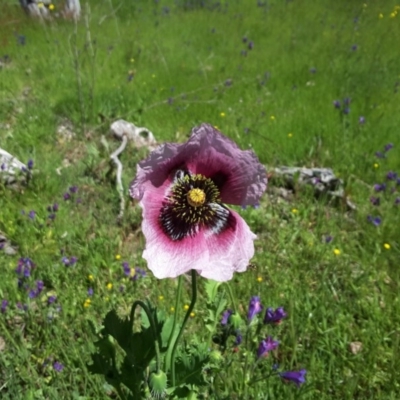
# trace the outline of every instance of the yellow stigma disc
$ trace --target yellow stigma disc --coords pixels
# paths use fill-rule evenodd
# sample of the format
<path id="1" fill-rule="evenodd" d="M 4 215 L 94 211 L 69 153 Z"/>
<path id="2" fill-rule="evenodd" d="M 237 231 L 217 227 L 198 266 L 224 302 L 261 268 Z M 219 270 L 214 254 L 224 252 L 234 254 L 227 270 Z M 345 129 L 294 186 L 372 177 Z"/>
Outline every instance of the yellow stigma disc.
<path id="1" fill-rule="evenodd" d="M 198 188 L 195 188 L 190 190 L 187 194 L 187 199 L 189 204 L 194 207 L 198 207 L 204 204 L 205 200 L 206 200 L 206 196 L 204 191 Z"/>

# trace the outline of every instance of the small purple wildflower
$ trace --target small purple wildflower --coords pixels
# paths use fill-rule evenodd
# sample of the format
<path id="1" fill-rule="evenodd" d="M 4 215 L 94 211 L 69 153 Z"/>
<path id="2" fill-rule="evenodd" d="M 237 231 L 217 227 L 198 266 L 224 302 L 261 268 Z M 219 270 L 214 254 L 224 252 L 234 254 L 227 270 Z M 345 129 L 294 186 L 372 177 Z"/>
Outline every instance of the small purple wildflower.
<path id="1" fill-rule="evenodd" d="M 241 344 L 243 340 L 243 338 L 239 331 L 237 331 L 235 340 L 234 345 L 237 346 Z"/>
<path id="2" fill-rule="evenodd" d="M 394 202 L 395 205 L 399 205 L 400 203 L 400 197 L 397 197 Z"/>
<path id="3" fill-rule="evenodd" d="M 279 374 L 281 378 L 287 381 L 290 381 L 294 383 L 295 383 L 299 388 L 301 384 L 305 383 L 305 379 L 306 371 L 304 368 L 303 370 L 297 371 L 291 371 L 283 372 Z"/>
<path id="4" fill-rule="evenodd" d="M 242 40 L 243 43 L 246 43 L 248 39 L 246 38 L 248 37 L 243 37 Z"/>
<path id="5" fill-rule="evenodd" d="M 254 44 L 253 41 L 250 41 L 248 44 L 248 49 L 251 50 L 254 48 Z"/>
<path id="6" fill-rule="evenodd" d="M 260 297 L 256 296 L 253 296 L 250 300 L 248 310 L 248 321 L 251 322 L 255 316 L 255 315 L 259 313 L 263 310 L 263 306 L 262 306 L 260 301 Z"/>
<path id="7" fill-rule="evenodd" d="M 71 199 L 71 195 L 67 192 L 65 193 L 64 193 L 63 197 L 65 201 L 67 201 Z"/>
<path id="8" fill-rule="evenodd" d="M 343 110 L 343 113 L 347 115 L 350 113 L 350 108 L 349 107 L 345 107 Z"/>
<path id="9" fill-rule="evenodd" d="M 222 316 L 221 321 L 221 325 L 225 326 L 226 325 L 227 325 L 229 321 L 229 317 L 233 314 L 233 311 L 230 309 L 229 309 L 225 311 Z"/>
<path id="10" fill-rule="evenodd" d="M 124 273 L 126 276 L 130 276 L 131 270 L 129 266 L 128 262 L 123 262 L 122 265 Z"/>
<path id="11" fill-rule="evenodd" d="M 367 220 L 373 224 L 373 225 L 378 226 L 381 224 L 381 218 L 379 217 L 373 217 L 370 215 L 368 215 L 367 218 Z"/>
<path id="12" fill-rule="evenodd" d="M 34 220 L 36 215 L 36 212 L 33 210 L 31 210 L 28 215 L 28 217 L 32 220 Z"/>
<path id="13" fill-rule="evenodd" d="M 374 189 L 376 192 L 380 192 L 385 190 L 386 188 L 386 184 L 382 183 L 384 184 L 376 184 L 374 185 Z"/>
<path id="14" fill-rule="evenodd" d="M 27 256 L 26 258 L 20 258 L 17 265 L 16 270 L 15 270 L 17 274 L 26 278 L 30 277 L 31 273 L 31 271 L 35 266 L 31 259 L 30 260 Z"/>
<path id="15" fill-rule="evenodd" d="M 392 143 L 388 143 L 390 144 L 385 145 L 384 150 L 386 152 L 392 149 L 393 148 L 393 144 Z"/>
<path id="16" fill-rule="evenodd" d="M 69 258 L 65 256 L 63 256 L 61 260 L 64 265 L 67 266 L 73 266 L 77 261 L 78 260 L 77 257 L 73 256 Z"/>
<path id="17" fill-rule="evenodd" d="M 135 281 L 139 279 L 140 278 L 144 278 L 146 276 L 146 272 L 143 269 L 139 268 L 135 268 L 135 273 L 133 277 L 132 276 L 131 280 Z"/>
<path id="18" fill-rule="evenodd" d="M 48 215 L 48 219 L 53 220 L 56 218 L 56 214 L 54 213 L 52 213 Z"/>
<path id="19" fill-rule="evenodd" d="M 281 320 L 287 316 L 287 314 L 284 310 L 283 307 L 278 307 L 275 311 L 271 308 L 267 308 L 264 319 L 264 324 L 268 324 L 270 323 L 275 324 L 277 325 L 281 323 Z"/>
<path id="20" fill-rule="evenodd" d="M 47 299 L 49 305 L 56 302 L 57 298 L 55 295 L 52 295 L 48 297 L 48 301 Z"/>
<path id="21" fill-rule="evenodd" d="M 78 189 L 78 187 L 76 186 L 73 186 L 69 187 L 69 192 L 74 194 L 77 193 Z"/>
<path id="22" fill-rule="evenodd" d="M 5 313 L 8 305 L 9 304 L 8 301 L 9 300 L 3 299 L 1 303 L 1 307 L 0 309 L 1 313 Z"/>
<path id="23" fill-rule="evenodd" d="M 27 164 L 28 169 L 31 170 L 32 170 L 34 165 L 34 161 L 31 159 L 30 159 Z"/>
<path id="24" fill-rule="evenodd" d="M 315 74 L 317 71 L 318 70 L 314 67 L 313 67 L 309 69 L 309 72 L 313 74 Z"/>
<path id="25" fill-rule="evenodd" d="M 386 157 L 385 154 L 379 151 L 378 150 L 375 154 L 376 157 L 379 158 L 384 158 Z"/>
<path id="26" fill-rule="evenodd" d="M 351 49 L 352 51 L 356 51 L 358 48 L 359 47 L 355 44 L 353 45 L 352 45 Z"/>
<path id="27" fill-rule="evenodd" d="M 93 296 L 94 290 L 93 292 L 93 288 L 88 288 L 87 292 L 88 296 Z"/>
<path id="28" fill-rule="evenodd" d="M 325 243 L 329 243 L 332 242 L 333 238 L 333 236 L 329 235 L 328 234 L 325 238 Z"/>
<path id="29" fill-rule="evenodd" d="M 371 198 L 370 196 L 370 201 L 372 205 L 377 206 L 381 205 L 380 204 L 380 199 L 381 198 L 377 197 L 372 196 Z"/>
<path id="30" fill-rule="evenodd" d="M 341 105 L 340 101 L 336 100 L 334 100 L 333 103 L 334 107 L 338 109 L 340 109 Z"/>
<path id="31" fill-rule="evenodd" d="M 261 341 L 261 342 L 258 349 L 257 356 L 259 358 L 268 356 L 269 352 L 277 348 L 280 342 L 273 340 L 271 336 L 268 336 L 265 340 Z"/>
<path id="32" fill-rule="evenodd" d="M 365 122 L 365 117 L 364 116 L 360 116 L 359 119 L 359 124 L 364 124 Z"/>
<path id="33" fill-rule="evenodd" d="M 397 173 L 392 171 L 389 171 L 386 176 L 387 179 L 390 180 L 395 180 L 397 177 Z"/>
<path id="34" fill-rule="evenodd" d="M 2 163 L 0 169 L 4 171 L 6 169 L 7 165 L 4 163 Z"/>
<path id="35" fill-rule="evenodd" d="M 63 364 L 57 361 L 55 363 L 54 361 L 53 368 L 56 372 L 61 372 L 64 368 Z"/>
<path id="36" fill-rule="evenodd" d="M 44 282 L 40 280 L 39 279 L 36 283 L 37 289 L 39 293 L 42 292 L 42 291 L 44 287 Z"/>

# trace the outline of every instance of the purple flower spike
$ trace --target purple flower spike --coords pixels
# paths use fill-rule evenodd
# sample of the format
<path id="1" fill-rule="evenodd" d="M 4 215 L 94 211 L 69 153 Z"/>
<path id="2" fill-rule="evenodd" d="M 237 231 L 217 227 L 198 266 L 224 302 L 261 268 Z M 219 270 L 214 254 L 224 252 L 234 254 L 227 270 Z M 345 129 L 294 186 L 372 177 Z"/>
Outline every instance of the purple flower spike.
<path id="1" fill-rule="evenodd" d="M 375 206 L 379 206 L 380 204 L 380 199 L 381 198 L 377 197 L 372 196 L 370 199 L 371 204 Z"/>
<path id="2" fill-rule="evenodd" d="M 291 371 L 283 372 L 279 374 L 281 378 L 287 381 L 288 381 L 295 383 L 300 388 L 301 384 L 305 383 L 305 379 L 306 371 L 307 370 L 303 369 L 299 371 Z"/>
<path id="3" fill-rule="evenodd" d="M 78 189 L 78 187 L 76 186 L 73 186 L 69 187 L 69 192 L 72 193 L 77 193 Z"/>
<path id="4" fill-rule="evenodd" d="M 88 296 L 93 296 L 94 290 L 93 292 L 93 288 L 88 288 L 87 292 Z"/>
<path id="5" fill-rule="evenodd" d="M 283 307 L 278 307 L 274 312 L 273 308 L 268 308 L 265 315 L 264 320 L 264 324 L 269 324 L 269 323 L 277 325 L 281 323 L 281 320 L 287 316 L 287 314 L 284 310 Z"/>
<path id="6" fill-rule="evenodd" d="M 248 321 L 251 322 L 255 316 L 255 315 L 259 313 L 263 310 L 263 306 L 262 306 L 260 301 L 260 297 L 256 296 L 253 296 L 250 300 L 249 304 L 248 313 Z"/>
<path id="7" fill-rule="evenodd" d="M 36 213 L 34 210 L 31 210 L 28 215 L 28 216 L 31 220 L 35 219 Z"/>
<path id="8" fill-rule="evenodd" d="M 48 297 L 48 301 L 47 299 L 49 305 L 55 302 L 57 298 L 57 297 L 53 295 L 52 295 Z"/>
<path id="9" fill-rule="evenodd" d="M 393 144 L 392 143 L 388 143 L 390 144 L 385 145 L 384 150 L 386 152 L 392 149 L 393 148 Z"/>
<path id="10" fill-rule="evenodd" d="M 254 44 L 253 41 L 250 41 L 248 44 L 248 49 L 251 50 L 254 48 Z"/>
<path id="11" fill-rule="evenodd" d="M 343 113 L 347 115 L 348 114 L 350 113 L 350 108 L 349 107 L 345 107 L 343 110 Z"/>
<path id="12" fill-rule="evenodd" d="M 257 356 L 259 358 L 268 356 L 269 352 L 277 348 L 279 344 L 279 342 L 278 341 L 274 341 L 270 335 L 266 339 L 261 342 L 258 349 Z"/>
<path id="13" fill-rule="evenodd" d="M 229 309 L 225 311 L 222 316 L 221 321 L 221 325 L 225 326 L 226 325 L 227 325 L 229 321 L 229 317 L 233 314 L 233 311 L 230 309 Z"/>
<path id="14" fill-rule="evenodd" d="M 235 340 L 234 345 L 237 346 L 241 344 L 243 340 L 243 338 L 239 331 L 237 331 Z"/>
<path id="15" fill-rule="evenodd" d="M 140 201 L 143 213 L 142 228 L 146 241 L 143 257 L 147 260 L 149 268 L 158 279 L 173 278 L 194 269 L 203 277 L 221 282 L 230 280 L 235 272 L 244 272 L 254 254 L 254 246 L 253 242 L 256 237 L 239 214 L 228 208 L 225 204 L 244 205 L 259 204 L 259 198 L 266 189 L 267 179 L 265 168 L 261 165 L 253 151 L 241 151 L 234 142 L 223 135 L 215 128 L 207 123 L 192 129 L 192 134 L 186 143 L 165 143 L 152 152 L 147 159 L 138 164 L 137 175 L 130 188 L 130 196 Z"/>
<path id="16" fill-rule="evenodd" d="M 341 105 L 340 101 L 336 100 L 332 102 L 334 103 L 333 104 L 335 108 L 340 109 Z"/>
<path id="17" fill-rule="evenodd" d="M 33 169 L 34 161 L 31 159 L 30 159 L 27 164 L 28 169 L 31 170 Z"/>
<path id="18" fill-rule="evenodd" d="M 4 299 L 3 299 L 1 303 L 1 307 L 0 309 L 1 313 L 5 313 L 7 309 L 9 302 L 8 304 L 8 300 Z"/>
<path id="19" fill-rule="evenodd" d="M 67 192 L 65 193 L 64 193 L 63 197 L 65 201 L 67 201 L 71 199 L 71 195 Z"/>

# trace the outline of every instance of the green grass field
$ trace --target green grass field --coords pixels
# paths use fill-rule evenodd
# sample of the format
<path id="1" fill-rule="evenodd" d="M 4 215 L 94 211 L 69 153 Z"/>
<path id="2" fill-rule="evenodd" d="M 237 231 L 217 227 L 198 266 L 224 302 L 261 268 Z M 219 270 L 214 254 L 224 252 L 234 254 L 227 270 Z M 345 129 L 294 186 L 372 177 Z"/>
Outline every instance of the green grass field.
<path id="1" fill-rule="evenodd" d="M 129 197 L 123 220 L 118 224 L 119 200 L 109 156 L 120 144 L 109 135 L 110 124 L 119 117 L 152 130 L 158 142 L 184 142 L 193 127 L 207 121 L 237 142 L 242 149 L 252 148 L 268 169 L 280 166 L 329 167 L 343 180 L 345 193 L 357 207 L 356 212 L 314 197 L 309 190 L 297 190 L 291 201 L 279 201 L 271 183 L 258 208 L 237 209 L 258 237 L 253 269 L 234 276 L 231 285 L 244 316 L 251 296 L 259 295 L 265 307 L 285 307 L 289 316 L 279 329 L 280 347 L 273 360 L 291 370 L 307 369 L 306 383 L 299 388 L 271 378 L 260 385 L 255 399 L 400 399 L 400 199 L 400 178 L 388 179 L 388 172 L 400 172 L 400 66 L 400 6 L 391 1 L 270 1 L 238 0 L 82 1 L 82 18 L 78 24 L 58 19 L 43 23 L 26 18 L 17 1 L 3 0 L 0 5 L 0 146 L 23 162 L 34 161 L 33 176 L 28 185 L 12 189 L 0 183 L 0 231 L 18 251 L 11 256 L 0 250 L 0 299 L 9 301 L 0 314 L 0 398 L 7 399 L 105 399 L 117 397 L 99 377 L 88 374 L 86 365 L 94 348 L 88 320 L 99 326 L 104 315 L 113 307 L 126 316 L 134 299 L 147 297 L 169 314 L 176 287 L 175 279 L 156 280 L 141 257 L 145 242 L 140 229 L 141 209 Z M 205 329 L 204 285 L 200 279 L 199 299 L 185 338 L 200 341 L 208 335 Z M 126 189 L 136 174 L 136 165 L 148 152 L 130 145 L 121 158 L 124 165 L 123 180 Z M 30 258 L 36 266 L 19 288 L 16 270 L 20 258 Z M 121 264 L 145 270 L 147 275 L 133 282 L 126 278 Z M 45 284 L 39 296 L 30 298 L 29 293 L 39 279 Z M 57 132 L 61 125 L 68 125 L 74 134 L 70 139 Z M 182 316 L 189 301 L 189 284 L 182 300 Z M 391 142 L 394 146 L 381 157 L 375 155 Z M 376 193 L 374 184 L 386 183 L 386 190 Z M 380 197 L 380 205 L 372 205 L 370 197 Z M 367 216 L 382 219 L 374 225 Z M 47 210 L 57 202 L 59 211 Z M 226 398 L 240 398 L 232 392 Z"/>

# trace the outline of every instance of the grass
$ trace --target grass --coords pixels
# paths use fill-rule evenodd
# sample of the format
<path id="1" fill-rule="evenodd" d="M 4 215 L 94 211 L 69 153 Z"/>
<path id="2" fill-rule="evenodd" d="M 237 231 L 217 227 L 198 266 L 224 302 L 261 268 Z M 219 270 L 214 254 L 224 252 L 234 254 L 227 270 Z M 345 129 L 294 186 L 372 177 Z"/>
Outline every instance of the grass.
<path id="1" fill-rule="evenodd" d="M 399 209 L 393 202 L 400 191 L 394 182 L 388 182 L 397 192 L 374 193 L 373 184 L 386 181 L 387 171 L 400 171 L 398 141 L 400 72 L 398 67 L 399 51 L 395 44 L 400 39 L 399 10 L 393 2 L 271 2 L 205 1 L 205 8 L 193 1 L 127 2 L 83 1 L 83 18 L 79 24 L 60 20 L 41 24 L 26 18 L 14 0 L 0 4 L 0 128 L 0 146 L 24 162 L 34 159 L 34 176 L 29 185 L 15 190 L 0 186 L 0 230 L 19 249 L 13 257 L 0 252 L 0 298 L 10 301 L 6 312 L 0 314 L 0 335 L 4 343 L 0 356 L 0 392 L 3 399 L 105 399 L 113 396 L 102 380 L 88 374 L 85 365 L 93 348 L 88 319 L 98 325 L 110 307 L 126 313 L 134 299 L 146 296 L 167 311 L 177 283 L 170 280 L 158 281 L 150 274 L 134 282 L 125 280 L 121 264 L 125 260 L 133 267 L 147 268 L 141 254 L 145 242 L 140 232 L 141 211 L 131 202 L 120 225 L 116 223 L 119 201 L 108 156 L 119 145 L 108 135 L 110 123 L 119 117 L 149 128 L 159 141 L 185 141 L 193 125 L 209 121 L 244 148 L 252 148 L 268 168 L 282 165 L 330 167 L 343 179 L 346 193 L 358 207 L 351 213 L 299 190 L 291 202 L 281 201 L 270 191 L 263 197 L 260 208 L 239 211 L 259 238 L 256 244 L 255 269 L 235 276 L 231 285 L 244 313 L 251 295 L 260 295 L 264 306 L 284 306 L 290 316 L 281 331 L 278 361 L 288 369 L 307 368 L 307 382 L 300 390 L 272 379 L 266 383 L 258 398 L 293 399 L 398 399 L 400 394 Z M 30 257 L 36 265 L 29 286 L 41 279 L 46 287 L 40 296 L 29 300 L 27 291 L 17 287 L 16 268 L 20 257 Z M 147 152 L 130 146 L 123 156 L 125 188 L 134 177 L 136 164 Z M 201 293 L 194 318 L 190 322 L 190 331 L 201 339 L 206 313 Z M 56 129 L 67 120 L 76 135 L 68 142 Z M 332 101 L 351 98 L 349 114 L 335 108 Z M 395 143 L 385 159 L 374 156 L 388 143 Z M 60 204 L 54 221 L 48 219 L 48 205 Z M 368 222 L 367 215 L 381 216 L 383 222 L 377 227 Z M 79 190 L 66 202 L 62 196 L 75 184 Z M 61 257 L 77 256 L 77 263 L 67 268 Z M 368 198 L 379 195 L 382 204 L 373 207 Z M 52 368 L 55 360 L 65 365 L 60 373 Z M 362 343 L 361 351 L 350 351 L 354 341 Z M 37 213 L 34 220 L 26 216 L 32 209 Z M 50 295 L 58 297 L 54 303 L 47 304 Z M 331 243 L 324 242 L 327 235 L 334 237 Z M 88 297 L 88 288 L 94 288 L 93 297 Z M 99 141 L 104 134 L 108 148 Z M 190 300 L 187 294 L 181 309 Z M 27 310 L 17 308 L 19 301 Z"/>

